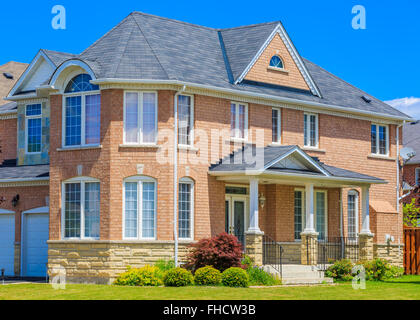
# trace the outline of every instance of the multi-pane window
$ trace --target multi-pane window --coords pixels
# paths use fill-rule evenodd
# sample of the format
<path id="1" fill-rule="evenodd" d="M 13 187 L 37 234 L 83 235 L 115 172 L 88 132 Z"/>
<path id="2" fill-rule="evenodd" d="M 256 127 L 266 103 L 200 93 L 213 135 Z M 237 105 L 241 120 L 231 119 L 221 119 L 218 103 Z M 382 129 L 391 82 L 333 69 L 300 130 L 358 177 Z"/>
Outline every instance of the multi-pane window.
<path id="1" fill-rule="evenodd" d="M 354 239 L 357 237 L 358 229 L 358 197 L 357 192 L 351 190 L 348 194 L 348 199 L 347 203 L 348 209 L 348 236 L 350 239 Z"/>
<path id="2" fill-rule="evenodd" d="M 179 95 L 178 98 L 178 137 L 180 145 L 193 145 L 193 133 L 192 135 L 193 129 L 193 97 L 185 95 Z"/>
<path id="3" fill-rule="evenodd" d="M 98 145 L 100 142 L 100 105 L 101 103 L 100 94 L 93 91 L 98 91 L 100 87 L 90 84 L 91 77 L 86 74 L 81 74 L 72 79 L 67 86 L 65 92 L 64 119 L 64 134 L 63 141 L 65 146 L 73 146 Z"/>
<path id="4" fill-rule="evenodd" d="M 385 126 L 373 124 L 371 126 L 371 153 L 373 154 L 384 155 L 388 155 L 388 140 L 389 142 L 388 133 L 388 126 Z"/>
<path id="5" fill-rule="evenodd" d="M 284 67 L 284 65 L 282 59 L 278 56 L 276 55 L 271 58 L 269 66 L 275 68 L 283 69 Z"/>
<path id="6" fill-rule="evenodd" d="M 322 240 L 326 239 L 326 193 L 322 192 L 316 192 L 315 195 L 315 205 L 316 211 L 315 215 L 316 223 L 316 232 L 318 232 L 319 233 L 318 238 Z"/>
<path id="7" fill-rule="evenodd" d="M 310 147 L 317 148 L 318 146 L 318 116 L 317 114 L 313 114 L 305 113 L 304 116 L 304 146 L 306 147 Z"/>
<path id="8" fill-rule="evenodd" d="M 130 239 L 145 238 L 154 239 L 156 236 L 156 183 L 152 178 L 142 177 L 135 177 L 126 180 L 124 184 L 124 238 Z"/>
<path id="9" fill-rule="evenodd" d="M 179 238 L 184 239 L 192 239 L 193 237 L 192 233 L 193 215 L 193 182 L 188 179 L 181 179 L 179 186 L 178 220 L 178 228 Z"/>
<path id="10" fill-rule="evenodd" d="M 303 230 L 303 219 L 304 213 L 303 208 L 304 200 L 303 195 L 303 191 L 295 191 L 294 196 L 295 194 L 294 201 L 294 236 L 295 240 L 300 240 L 301 238 L 301 234 Z"/>
<path id="11" fill-rule="evenodd" d="M 124 113 L 124 144 L 155 144 L 157 137 L 157 92 L 125 92 Z"/>
<path id="12" fill-rule="evenodd" d="M 31 105 L 26 105 L 26 129 L 27 127 L 26 136 L 27 134 L 26 141 L 27 146 L 26 151 L 28 153 L 37 153 L 41 152 L 42 130 L 42 108 L 41 104 L 35 104 Z"/>
<path id="13" fill-rule="evenodd" d="M 79 181 L 69 182 L 64 183 L 64 238 L 99 238 L 100 226 L 100 186 L 99 182 L 95 182 L 88 180 L 83 180 Z"/>
<path id="14" fill-rule="evenodd" d="M 420 167 L 418 168 L 416 168 L 415 173 L 416 173 L 415 175 L 416 179 L 415 177 L 415 182 L 417 186 L 420 186 Z"/>
<path id="15" fill-rule="evenodd" d="M 247 105 L 239 103 L 236 103 L 232 102 L 231 105 L 231 137 L 241 139 L 246 139 L 247 137 L 248 125 L 248 114 Z"/>
<path id="16" fill-rule="evenodd" d="M 281 141 L 281 113 L 280 109 L 277 109 L 273 108 L 272 111 L 272 142 L 275 143 L 280 143 Z"/>

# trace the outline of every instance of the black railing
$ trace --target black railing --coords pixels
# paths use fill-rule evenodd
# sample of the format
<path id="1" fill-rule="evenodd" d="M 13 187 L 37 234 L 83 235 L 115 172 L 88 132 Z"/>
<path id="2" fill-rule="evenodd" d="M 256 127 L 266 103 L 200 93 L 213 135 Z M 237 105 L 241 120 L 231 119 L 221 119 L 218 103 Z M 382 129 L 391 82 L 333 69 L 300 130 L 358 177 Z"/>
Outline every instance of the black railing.
<path id="1" fill-rule="evenodd" d="M 346 259 L 356 262 L 359 260 L 359 246 L 357 238 L 353 238 L 337 237 L 338 238 L 319 239 L 317 243 L 316 258 L 317 264 L 320 269 L 325 270 L 329 267 L 328 266 L 339 260 Z"/>
<path id="2" fill-rule="evenodd" d="M 275 240 L 264 234 L 263 239 L 263 265 L 269 265 L 273 267 L 279 274 L 281 279 L 282 275 L 282 260 L 283 250 L 282 246 L 278 244 Z"/>

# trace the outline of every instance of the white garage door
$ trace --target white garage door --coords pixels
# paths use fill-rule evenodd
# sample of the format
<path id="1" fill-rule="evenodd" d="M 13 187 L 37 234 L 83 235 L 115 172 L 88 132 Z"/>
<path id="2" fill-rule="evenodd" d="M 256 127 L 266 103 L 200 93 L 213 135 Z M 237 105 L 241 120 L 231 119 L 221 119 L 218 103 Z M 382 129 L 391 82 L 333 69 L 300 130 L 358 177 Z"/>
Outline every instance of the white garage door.
<path id="1" fill-rule="evenodd" d="M 7 213 L 7 214 L 0 212 L 0 273 L 1 269 L 5 269 L 5 276 L 14 276 L 14 251 L 15 229 L 15 219 L 14 214 Z"/>
<path id="2" fill-rule="evenodd" d="M 23 257 L 22 272 L 23 276 L 38 277 L 46 277 L 46 266 L 48 259 L 48 248 L 47 241 L 49 237 L 49 217 L 48 213 L 27 213 L 24 214 L 22 259 Z"/>

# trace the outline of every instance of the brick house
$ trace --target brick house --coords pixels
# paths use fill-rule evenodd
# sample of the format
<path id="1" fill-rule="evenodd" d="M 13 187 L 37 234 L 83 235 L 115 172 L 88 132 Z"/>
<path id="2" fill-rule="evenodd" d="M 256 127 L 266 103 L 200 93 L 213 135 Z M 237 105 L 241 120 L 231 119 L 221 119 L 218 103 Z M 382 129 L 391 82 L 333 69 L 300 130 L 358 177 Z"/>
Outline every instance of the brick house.
<path id="1" fill-rule="evenodd" d="M 403 203 L 411 203 L 412 199 L 416 199 L 416 203 L 419 208 L 420 206 L 420 120 L 412 123 L 404 125 L 403 130 L 403 143 L 404 147 L 407 147 L 412 149 L 416 152 L 415 156 L 404 163 L 403 172 L 403 180 L 405 188 L 404 192 L 407 192 L 407 197 L 404 198 Z"/>
<path id="2" fill-rule="evenodd" d="M 16 149 L 10 150 L 0 169 L 0 191 L 5 199 L 0 208 L 4 214 L 14 215 L 14 257 L 9 257 L 16 275 L 45 275 L 47 261 L 49 270 L 64 268 L 69 281 L 108 283 L 128 265 L 139 266 L 176 255 L 183 261 L 188 245 L 196 241 L 225 231 L 236 235 L 258 264 L 263 264 L 264 240 L 267 236 L 284 249 L 284 262 L 292 264 L 312 264 L 308 257 L 316 251 L 317 243 L 334 238 L 349 238 L 359 245 L 361 258 L 386 257 L 396 264 L 402 264 L 402 213 L 397 204 L 400 190 L 397 186 L 397 149 L 403 139 L 398 126 L 411 118 L 329 73 L 300 55 L 280 22 L 274 22 L 228 29 L 214 29 L 140 13 L 134 12 L 79 55 L 41 50 L 7 97 L 16 103 L 17 130 L 6 135 L 12 139 L 17 135 Z M 394 236 L 394 243 L 386 242 L 387 234 Z"/>

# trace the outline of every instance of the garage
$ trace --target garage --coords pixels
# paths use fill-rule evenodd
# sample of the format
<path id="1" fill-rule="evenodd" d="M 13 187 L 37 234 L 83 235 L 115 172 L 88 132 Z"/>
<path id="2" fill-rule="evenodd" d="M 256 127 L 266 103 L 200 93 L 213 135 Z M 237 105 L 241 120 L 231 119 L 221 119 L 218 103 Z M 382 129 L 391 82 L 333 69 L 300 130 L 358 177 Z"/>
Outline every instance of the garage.
<path id="1" fill-rule="evenodd" d="M 0 271 L 5 268 L 5 276 L 14 276 L 14 252 L 15 230 L 15 217 L 14 212 L 0 209 Z"/>
<path id="2" fill-rule="evenodd" d="M 47 241 L 49 237 L 49 207 L 42 207 L 27 211 L 22 214 L 23 221 L 22 226 L 22 276 L 27 277 L 46 277 L 46 265 L 48 261 L 48 248 Z"/>

